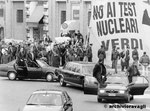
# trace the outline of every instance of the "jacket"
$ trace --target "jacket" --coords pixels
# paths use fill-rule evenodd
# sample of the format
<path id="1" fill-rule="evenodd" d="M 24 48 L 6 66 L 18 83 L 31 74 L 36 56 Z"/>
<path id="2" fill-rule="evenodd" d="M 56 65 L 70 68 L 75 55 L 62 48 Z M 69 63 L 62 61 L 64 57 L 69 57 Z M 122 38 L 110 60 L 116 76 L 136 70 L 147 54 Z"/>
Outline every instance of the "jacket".
<path id="1" fill-rule="evenodd" d="M 98 81 L 100 83 L 104 82 L 102 80 L 102 76 L 105 76 L 106 78 L 106 70 L 105 66 L 101 63 L 98 62 L 95 66 L 93 70 L 93 77 L 95 77 Z"/>
<path id="2" fill-rule="evenodd" d="M 148 55 L 143 55 L 140 59 L 139 63 L 140 62 L 142 65 L 149 65 L 150 64 L 150 60 Z"/>
<path id="3" fill-rule="evenodd" d="M 135 76 L 140 76 L 140 73 L 136 65 L 134 65 L 130 66 L 127 70 L 129 73 L 129 75 L 130 77 Z"/>

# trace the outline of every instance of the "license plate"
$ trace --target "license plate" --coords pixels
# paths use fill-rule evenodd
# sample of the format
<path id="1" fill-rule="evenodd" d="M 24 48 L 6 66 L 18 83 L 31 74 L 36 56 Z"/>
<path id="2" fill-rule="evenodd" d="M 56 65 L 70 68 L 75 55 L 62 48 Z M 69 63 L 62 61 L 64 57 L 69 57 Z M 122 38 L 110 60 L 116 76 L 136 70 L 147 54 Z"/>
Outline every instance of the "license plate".
<path id="1" fill-rule="evenodd" d="M 108 96 L 116 96 L 116 94 L 114 93 L 109 93 Z"/>

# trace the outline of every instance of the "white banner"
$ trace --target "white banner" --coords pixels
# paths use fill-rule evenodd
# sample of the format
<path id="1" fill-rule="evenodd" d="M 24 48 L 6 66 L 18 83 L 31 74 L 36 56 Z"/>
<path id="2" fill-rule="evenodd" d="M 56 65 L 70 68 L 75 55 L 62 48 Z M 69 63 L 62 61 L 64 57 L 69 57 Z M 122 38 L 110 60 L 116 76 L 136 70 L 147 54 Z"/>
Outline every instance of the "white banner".
<path id="1" fill-rule="evenodd" d="M 130 47 L 130 56 L 132 61 L 131 53 L 132 55 L 133 48 L 137 47 L 139 49 L 138 50 L 140 58 L 145 50 L 149 55 L 150 53 L 150 6 L 146 1 L 140 0 L 92 0 L 92 13 L 90 25 L 90 43 L 93 43 L 93 61 L 97 61 L 98 59 L 97 54 L 98 50 L 102 44 L 105 47 L 106 51 L 106 56 L 105 63 L 107 64 L 111 64 L 111 55 L 112 47 L 114 46 L 118 47 L 120 51 L 128 46 Z"/>

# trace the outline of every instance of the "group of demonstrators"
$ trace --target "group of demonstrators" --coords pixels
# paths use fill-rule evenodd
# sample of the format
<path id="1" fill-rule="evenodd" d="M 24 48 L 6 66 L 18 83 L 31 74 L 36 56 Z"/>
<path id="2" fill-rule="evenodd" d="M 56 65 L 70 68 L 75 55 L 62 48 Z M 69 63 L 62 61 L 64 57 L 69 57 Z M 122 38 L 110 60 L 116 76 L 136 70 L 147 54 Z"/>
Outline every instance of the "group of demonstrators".
<path id="1" fill-rule="evenodd" d="M 30 61 L 34 61 L 37 59 L 42 59 L 46 62 L 51 66 L 57 67 L 62 66 L 67 62 L 70 61 L 87 61 L 92 62 L 92 44 L 87 44 L 85 45 L 84 43 L 82 34 L 78 31 L 78 33 L 74 35 L 74 37 L 71 36 L 69 40 L 64 42 L 58 43 L 49 39 L 43 40 L 41 40 L 37 42 L 28 42 L 14 43 L 10 42 L 9 44 L 1 43 L 0 54 L 1 52 L 0 59 L 0 63 L 7 63 L 15 59 L 18 61 L 26 59 Z"/>
<path id="2" fill-rule="evenodd" d="M 129 81 L 130 84 L 132 81 L 133 76 L 138 76 L 142 75 L 146 77 L 147 79 L 148 77 L 148 67 L 150 63 L 150 61 L 149 56 L 145 53 L 147 52 L 143 52 L 143 54 L 140 58 L 139 55 L 139 54 L 136 46 L 134 49 L 135 50 L 133 50 L 131 55 L 132 55 L 133 62 L 130 66 L 129 63 L 131 59 L 130 58 L 130 54 L 129 47 L 128 45 L 125 50 L 125 47 L 120 53 L 118 48 L 114 46 L 112 49 L 111 55 L 112 67 L 113 68 L 115 69 L 115 73 L 117 73 L 117 70 L 118 66 L 117 66 L 119 58 L 121 62 L 121 71 L 125 72 L 124 68 L 126 69 L 126 73 L 128 77 Z M 108 58 L 107 57 L 107 55 L 106 55 L 104 46 L 102 45 L 100 49 L 98 51 L 98 56 L 99 60 L 97 64 L 95 66 L 93 71 L 93 75 L 98 81 L 101 87 L 102 85 L 103 87 L 104 82 L 106 79 L 106 69 L 104 65 L 104 59 Z M 139 65 L 141 65 L 143 70 L 141 74 L 139 71 Z"/>

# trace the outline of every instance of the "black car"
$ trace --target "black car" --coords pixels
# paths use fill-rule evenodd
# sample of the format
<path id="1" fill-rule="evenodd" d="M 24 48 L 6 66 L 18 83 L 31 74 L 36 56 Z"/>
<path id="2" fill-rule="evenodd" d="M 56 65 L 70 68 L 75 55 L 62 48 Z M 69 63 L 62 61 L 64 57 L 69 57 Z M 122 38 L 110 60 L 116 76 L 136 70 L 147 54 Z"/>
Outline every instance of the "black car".
<path id="1" fill-rule="evenodd" d="M 76 62 L 69 62 L 61 69 L 56 69 L 56 72 L 55 72 L 58 77 L 58 79 L 60 83 L 61 86 L 66 86 L 66 84 L 70 84 L 82 87 L 84 87 L 84 77 L 87 76 L 92 76 L 92 72 L 95 65 L 95 63 L 89 62 L 82 62 L 78 61 Z"/>
<path id="2" fill-rule="evenodd" d="M 25 63 L 27 65 L 23 66 L 20 66 L 16 65 L 16 60 L 14 60 L 6 64 L 1 64 L 0 67 L 0 76 L 7 77 L 10 79 L 8 80 L 16 80 L 17 78 L 21 80 L 24 79 L 47 79 L 45 80 L 50 81 L 57 80 L 57 76 L 55 74 L 55 69 L 57 69 L 57 68 L 49 66 L 47 63 L 42 60 L 36 60 L 36 62 L 28 63 L 26 60 Z"/>

